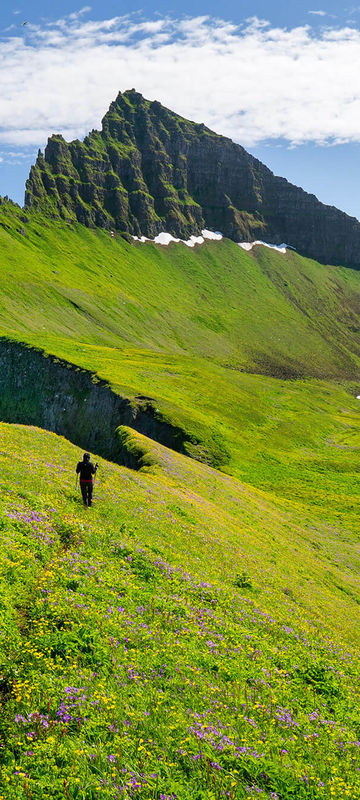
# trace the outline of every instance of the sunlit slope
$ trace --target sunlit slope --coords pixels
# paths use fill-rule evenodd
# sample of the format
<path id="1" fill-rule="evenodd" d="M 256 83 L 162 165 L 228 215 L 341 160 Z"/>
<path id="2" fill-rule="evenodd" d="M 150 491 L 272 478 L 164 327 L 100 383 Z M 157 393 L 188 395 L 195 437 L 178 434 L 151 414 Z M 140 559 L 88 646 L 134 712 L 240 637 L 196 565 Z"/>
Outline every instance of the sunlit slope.
<path id="1" fill-rule="evenodd" d="M 131 398 L 145 395 L 164 418 L 185 430 L 198 444 L 192 454 L 254 485 L 301 504 L 302 515 L 308 507 L 321 518 L 354 532 L 358 529 L 360 427 L 358 410 L 359 296 L 360 273 L 347 269 L 320 266 L 291 252 L 284 256 L 260 247 L 249 255 L 230 241 L 210 242 L 193 250 L 177 244 L 164 249 L 153 245 L 130 245 L 104 231 L 92 231 L 29 215 L 9 205 L 0 207 L 0 264 L 0 333 L 41 347 L 107 379 L 119 393 Z M 309 375 L 328 376 L 328 380 L 310 379 Z M 251 374 L 246 370 L 274 374 Z"/>
<path id="2" fill-rule="evenodd" d="M 81 226 L 71 227 L 34 215 L 27 216 L 11 206 L 2 206 L 0 210 L 1 307 L 0 328 L 2 332 L 50 347 L 61 347 L 61 340 L 69 340 L 75 351 L 78 341 L 113 347 L 129 346 L 163 352 L 210 358 L 228 367 L 287 377 L 306 376 L 354 378 L 357 374 L 360 353 L 358 315 L 360 308 L 360 274 L 352 270 L 323 266 L 289 252 L 285 256 L 262 248 L 255 255 L 246 253 L 231 241 L 209 242 L 193 249 L 174 244 L 167 248 L 149 244 L 130 244 L 101 230 L 91 231 Z"/>
<path id="3" fill-rule="evenodd" d="M 224 797 L 293 800 L 300 798 L 360 797 L 359 773 L 356 767 L 359 725 L 358 698 L 358 545 L 334 528 L 327 528 L 282 502 L 128 431 L 128 445 L 148 452 L 154 466 L 137 473 L 101 460 L 94 508 L 84 510 L 74 489 L 74 468 L 80 452 L 63 439 L 37 429 L 0 424 L 1 603 L 3 608 L 0 639 L 1 793 L 4 800 L 119 798 L 217 800 Z"/>
<path id="4" fill-rule="evenodd" d="M 358 472 L 360 448 L 360 426 L 359 403 L 360 385 L 316 380 L 282 380 L 225 369 L 207 360 L 165 355 L 127 349 L 122 352 L 84 345 L 76 361 L 85 367 L 90 363 L 95 372 L 104 377 L 112 375 L 119 390 L 127 396 L 148 395 L 164 417 L 182 428 L 201 444 L 188 447 L 188 452 L 251 484 L 271 491 L 282 497 L 308 504 L 328 521 L 335 521 L 355 531 L 359 530 L 358 517 L 360 486 Z M 67 348 L 61 352 L 70 358 L 71 351 Z"/>

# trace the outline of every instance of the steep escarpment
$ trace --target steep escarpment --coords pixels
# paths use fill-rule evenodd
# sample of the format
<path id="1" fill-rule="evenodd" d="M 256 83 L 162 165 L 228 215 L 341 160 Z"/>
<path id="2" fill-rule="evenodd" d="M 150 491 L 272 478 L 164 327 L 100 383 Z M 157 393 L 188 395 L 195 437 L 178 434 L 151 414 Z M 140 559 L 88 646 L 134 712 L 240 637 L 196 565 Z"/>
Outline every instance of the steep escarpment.
<path id="1" fill-rule="evenodd" d="M 164 229 L 176 236 L 184 239 L 206 227 L 221 230 L 225 236 L 234 240 L 265 239 L 274 243 L 287 242 L 303 254 L 323 262 L 358 266 L 360 262 L 360 223 L 337 209 L 320 203 L 315 197 L 275 175 L 264 165 L 231 140 L 212 132 L 203 125 L 190 122 L 165 108 L 157 101 L 151 102 L 133 90 L 118 95 L 103 120 L 101 131 L 92 131 L 84 140 L 68 143 L 58 134 L 49 139 L 44 155 L 40 152 L 27 182 L 25 205 L 46 209 L 55 215 L 91 226 L 117 230 L 126 236 L 143 234 L 151 238 Z"/>
<path id="2" fill-rule="evenodd" d="M 131 400 L 116 393 L 105 381 L 101 381 L 89 372 L 41 351 L 3 338 L 0 342 L 0 421 L 35 425 L 64 436 L 82 448 L 91 450 L 111 460 L 131 466 L 137 465 L 141 459 L 128 450 L 123 432 L 118 430 L 119 426 L 128 426 L 179 452 L 187 452 L 187 446 L 194 443 L 187 440 L 186 432 L 164 420 L 151 403 L 151 398 L 144 397 Z"/>

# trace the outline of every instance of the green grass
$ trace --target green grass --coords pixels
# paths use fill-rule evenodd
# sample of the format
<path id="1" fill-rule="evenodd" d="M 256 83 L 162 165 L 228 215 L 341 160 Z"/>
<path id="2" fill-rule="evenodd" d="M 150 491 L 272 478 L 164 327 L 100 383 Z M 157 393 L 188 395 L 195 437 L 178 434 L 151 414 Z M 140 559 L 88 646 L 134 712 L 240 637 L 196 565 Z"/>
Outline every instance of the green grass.
<path id="1" fill-rule="evenodd" d="M 36 429 L 2 424 L 0 428 L 0 513 L 2 540 L 0 576 L 3 611 L 0 640 L 2 718 L 1 723 L 1 797 L 5 800 L 52 798 L 180 798 L 184 800 L 242 799 L 251 797 L 288 799 L 360 797 L 359 771 L 355 768 L 359 745 L 358 674 L 359 543 L 332 528 L 319 526 L 261 492 L 129 432 L 134 447 L 151 449 L 156 471 L 134 472 L 101 460 L 94 509 L 84 510 L 74 489 L 74 473 L 79 451 L 63 439 Z"/>
<path id="2" fill-rule="evenodd" d="M 230 241 L 210 242 L 199 248 L 130 244 L 103 231 L 71 226 L 6 205 L 0 206 L 0 336 L 36 346 L 106 379 L 115 391 L 132 400 L 145 395 L 163 418 L 187 433 L 189 460 L 128 429 L 119 430 L 119 440 L 134 471 L 101 461 L 95 508 L 85 513 L 75 493 L 73 472 L 79 451 L 63 439 L 31 427 L 0 425 L 0 522 L 1 530 L 0 719 L 0 800 L 123 798 L 201 800 L 360 798 L 357 758 L 360 730 L 358 702 L 359 486 L 359 272 L 322 266 L 290 252 L 285 257 L 261 248 L 248 255 Z"/>
<path id="3" fill-rule="evenodd" d="M 179 244 L 164 248 L 153 245 L 129 244 L 121 239 L 113 239 L 105 230 L 92 231 L 79 225 L 74 227 L 2 206 L 1 210 L 0 247 L 2 269 L 0 331 L 52 347 L 66 341 L 75 348 L 80 341 L 121 349 L 125 346 L 209 359 L 230 368 L 288 377 L 307 376 L 351 379 L 357 375 L 359 364 L 358 315 L 360 303 L 359 274 L 349 269 L 322 266 L 290 252 L 284 257 L 260 247 L 254 256 L 243 251 L 231 241 L 211 242 L 192 250 Z"/>
<path id="4" fill-rule="evenodd" d="M 103 231 L 69 226 L 4 205 L 0 210 L 1 283 L 0 288 L 0 334 L 39 346 L 95 373 L 111 383 L 115 390 L 130 398 L 147 394 L 164 417 L 184 429 L 194 444 L 188 452 L 256 486 L 313 509 L 322 518 L 355 529 L 359 491 L 357 475 L 359 444 L 358 400 L 359 350 L 358 324 L 360 274 L 352 270 L 323 266 L 289 252 L 285 257 L 261 247 L 249 255 L 230 241 L 210 242 L 193 250 L 177 244 L 164 249 L 153 245 L 132 245 Z"/>

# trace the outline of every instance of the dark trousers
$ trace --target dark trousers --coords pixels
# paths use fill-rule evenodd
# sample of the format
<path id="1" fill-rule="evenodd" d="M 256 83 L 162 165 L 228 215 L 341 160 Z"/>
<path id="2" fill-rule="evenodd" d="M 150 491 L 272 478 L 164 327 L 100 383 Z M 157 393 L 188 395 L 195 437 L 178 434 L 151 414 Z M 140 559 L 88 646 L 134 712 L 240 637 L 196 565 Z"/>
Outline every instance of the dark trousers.
<path id="1" fill-rule="evenodd" d="M 92 481 L 88 482 L 84 482 L 80 481 L 80 486 L 82 494 L 83 501 L 85 506 L 91 506 L 92 502 L 93 488 L 93 483 Z"/>

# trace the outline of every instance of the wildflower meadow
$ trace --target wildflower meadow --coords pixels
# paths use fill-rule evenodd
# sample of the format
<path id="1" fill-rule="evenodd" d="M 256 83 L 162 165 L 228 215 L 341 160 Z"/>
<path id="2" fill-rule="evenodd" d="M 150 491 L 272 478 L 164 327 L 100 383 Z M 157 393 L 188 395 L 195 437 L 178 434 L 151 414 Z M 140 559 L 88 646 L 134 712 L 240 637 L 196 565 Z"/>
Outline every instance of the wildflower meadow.
<path id="1" fill-rule="evenodd" d="M 2 609 L 0 636 L 0 800 L 95 800 L 209 800 L 257 798 L 261 800 L 318 800 L 360 797 L 360 742 L 358 632 L 354 595 L 355 567 L 348 557 L 352 543 L 341 541 L 323 527 L 319 548 L 310 518 L 300 525 L 298 515 L 266 494 L 153 443 L 154 466 L 137 472 L 101 460 L 93 509 L 83 509 L 75 482 L 75 467 L 80 451 L 64 439 L 35 428 L 0 424 L 0 600 Z"/>

